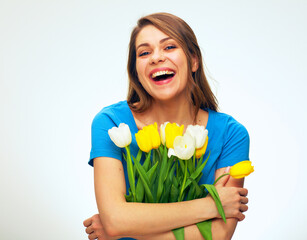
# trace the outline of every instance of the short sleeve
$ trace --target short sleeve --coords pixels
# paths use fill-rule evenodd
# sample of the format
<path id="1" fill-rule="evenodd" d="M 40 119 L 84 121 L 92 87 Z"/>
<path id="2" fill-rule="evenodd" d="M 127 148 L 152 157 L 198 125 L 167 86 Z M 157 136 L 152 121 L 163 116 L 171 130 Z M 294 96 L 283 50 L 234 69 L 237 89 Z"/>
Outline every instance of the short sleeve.
<path id="1" fill-rule="evenodd" d="M 227 128 L 225 134 L 224 142 L 221 153 L 218 160 L 217 167 L 218 169 L 223 167 L 232 166 L 237 163 L 245 160 L 249 160 L 249 149 L 250 141 L 248 132 L 244 126 L 231 117 L 230 117 L 227 123 Z"/>
<path id="2" fill-rule="evenodd" d="M 115 158 L 121 160 L 122 152 L 121 154 L 121 149 L 114 144 L 110 138 L 108 134 L 108 130 L 115 126 L 117 126 L 116 125 L 110 117 L 105 113 L 101 112 L 97 114 L 93 120 L 91 128 L 91 149 L 90 156 L 89 165 L 93 166 L 93 159 L 97 157 L 110 157 Z"/>

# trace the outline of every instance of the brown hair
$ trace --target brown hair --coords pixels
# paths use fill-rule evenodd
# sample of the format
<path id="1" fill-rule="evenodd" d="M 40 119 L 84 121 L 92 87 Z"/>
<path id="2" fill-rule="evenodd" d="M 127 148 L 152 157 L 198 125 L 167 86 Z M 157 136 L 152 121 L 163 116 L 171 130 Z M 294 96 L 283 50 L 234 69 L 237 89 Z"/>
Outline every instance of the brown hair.
<path id="1" fill-rule="evenodd" d="M 203 65 L 201 53 L 196 37 L 193 31 L 187 23 L 178 17 L 168 13 L 156 13 L 141 18 L 138 20 L 137 25 L 132 31 L 129 45 L 129 52 L 127 69 L 129 78 L 129 84 L 127 101 L 131 109 L 137 112 L 142 112 L 146 110 L 151 106 L 152 98 L 143 87 L 139 81 L 136 69 L 136 45 L 135 47 L 136 38 L 142 28 L 148 25 L 152 25 L 172 38 L 181 46 L 187 58 L 188 66 L 188 89 L 191 93 L 191 100 L 195 107 L 195 119 L 198 112 L 199 108 L 208 108 L 217 111 L 218 109 L 218 105 L 217 100 L 212 91 L 205 75 Z M 198 62 L 198 68 L 196 72 L 192 72 L 192 58 L 196 58 Z M 134 105 L 137 101 L 140 104 Z"/>

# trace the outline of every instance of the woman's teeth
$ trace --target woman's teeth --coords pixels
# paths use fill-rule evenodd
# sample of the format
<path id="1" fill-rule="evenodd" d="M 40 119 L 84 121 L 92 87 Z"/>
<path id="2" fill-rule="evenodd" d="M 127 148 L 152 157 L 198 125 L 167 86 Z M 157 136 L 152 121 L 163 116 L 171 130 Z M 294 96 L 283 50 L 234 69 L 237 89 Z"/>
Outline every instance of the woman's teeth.
<path id="1" fill-rule="evenodd" d="M 170 75 L 175 73 L 173 71 L 169 71 L 167 70 L 165 71 L 160 71 L 153 73 L 151 77 L 154 78 L 164 75 Z"/>

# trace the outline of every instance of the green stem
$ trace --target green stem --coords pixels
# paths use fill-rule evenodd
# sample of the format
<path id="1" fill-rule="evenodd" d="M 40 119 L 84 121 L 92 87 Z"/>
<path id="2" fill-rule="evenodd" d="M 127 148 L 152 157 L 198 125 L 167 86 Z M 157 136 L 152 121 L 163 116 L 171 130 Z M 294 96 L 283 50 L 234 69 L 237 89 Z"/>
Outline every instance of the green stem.
<path id="1" fill-rule="evenodd" d="M 198 166 L 199 160 L 201 159 L 197 158 L 196 161 L 196 166 Z"/>
<path id="2" fill-rule="evenodd" d="M 135 185 L 135 180 L 133 168 L 133 165 L 130 152 L 130 147 L 128 146 L 125 147 L 127 154 L 127 168 L 129 184 L 132 192 L 132 197 L 133 195 L 134 202 L 136 202 Z"/>
<path id="3" fill-rule="evenodd" d="M 195 164 L 196 152 L 194 152 L 193 157 L 193 173 L 195 171 L 196 165 Z"/>
<path id="4" fill-rule="evenodd" d="M 217 178 L 213 184 L 214 185 L 223 177 L 227 175 L 231 175 L 228 173 L 226 173 Z"/>
<path id="5" fill-rule="evenodd" d="M 183 200 L 182 197 L 186 181 L 187 175 L 187 162 L 186 160 L 182 161 L 184 162 L 185 168 L 184 177 L 180 193 L 179 197 L 179 201 L 182 201 Z"/>

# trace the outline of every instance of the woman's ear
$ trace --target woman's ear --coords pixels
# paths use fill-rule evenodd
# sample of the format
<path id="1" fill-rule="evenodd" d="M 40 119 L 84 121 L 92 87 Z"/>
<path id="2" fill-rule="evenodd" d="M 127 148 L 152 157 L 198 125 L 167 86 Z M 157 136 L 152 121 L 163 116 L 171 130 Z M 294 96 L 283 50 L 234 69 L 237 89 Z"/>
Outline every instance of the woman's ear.
<path id="1" fill-rule="evenodd" d="M 198 58 L 195 56 L 193 56 L 192 59 L 192 72 L 196 72 L 198 70 L 199 64 Z"/>

